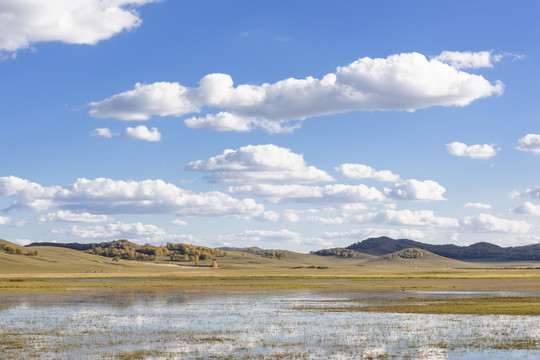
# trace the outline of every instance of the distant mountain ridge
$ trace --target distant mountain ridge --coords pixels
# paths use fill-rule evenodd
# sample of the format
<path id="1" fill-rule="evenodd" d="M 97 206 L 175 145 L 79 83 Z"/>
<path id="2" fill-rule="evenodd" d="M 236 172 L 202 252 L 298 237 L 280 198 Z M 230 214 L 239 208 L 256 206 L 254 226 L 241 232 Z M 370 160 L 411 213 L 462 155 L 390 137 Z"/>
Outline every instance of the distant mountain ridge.
<path id="1" fill-rule="evenodd" d="M 512 247 L 502 247 L 486 242 L 481 242 L 466 246 L 460 246 L 452 244 L 438 245 L 429 244 L 407 239 L 400 239 L 396 240 L 388 237 L 369 238 L 353 244 L 345 248 L 358 252 L 371 255 L 380 256 L 386 255 L 410 248 L 416 248 L 428 251 L 443 257 L 460 260 L 529 260 L 536 261 L 540 260 L 540 244 L 533 244 L 524 246 Z"/>
<path id="2" fill-rule="evenodd" d="M 253 247 L 218 247 L 219 250 L 224 251 L 231 251 L 244 252 L 254 254 L 256 254 L 265 250 L 255 246 L 251 246 Z"/>
<path id="3" fill-rule="evenodd" d="M 51 247 L 60 247 L 65 248 L 82 251 L 90 250 L 94 248 L 103 244 L 109 244 L 104 242 L 102 243 L 67 243 L 45 242 L 34 242 L 28 245 L 25 245 L 25 247 L 48 246 Z"/>

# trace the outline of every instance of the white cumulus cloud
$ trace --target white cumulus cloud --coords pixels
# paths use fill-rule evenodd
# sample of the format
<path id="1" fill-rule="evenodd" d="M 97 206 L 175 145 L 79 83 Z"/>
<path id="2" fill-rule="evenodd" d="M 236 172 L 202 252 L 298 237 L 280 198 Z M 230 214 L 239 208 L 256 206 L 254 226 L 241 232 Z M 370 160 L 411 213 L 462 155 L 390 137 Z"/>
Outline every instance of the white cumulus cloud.
<path id="1" fill-rule="evenodd" d="M 400 200 L 418 200 L 422 201 L 443 200 L 447 200 L 443 197 L 443 193 L 447 190 L 445 188 L 436 182 L 431 180 L 427 180 L 421 181 L 413 179 L 409 179 L 397 183 L 391 188 L 385 188 L 385 192 L 389 198 Z"/>
<path id="2" fill-rule="evenodd" d="M 292 246 L 301 246 L 318 247 L 330 245 L 332 243 L 320 238 L 310 238 L 302 235 L 302 234 L 285 229 L 279 230 L 248 230 L 235 234 L 212 236 L 211 242 L 223 246 L 252 246 L 255 244 L 260 247 L 267 249 L 277 248 L 282 249 L 290 248 Z"/>
<path id="3" fill-rule="evenodd" d="M 486 209 L 491 209 L 492 207 L 491 205 L 479 202 L 470 202 L 463 205 L 465 206 L 463 207 L 467 208 Z"/>
<path id="4" fill-rule="evenodd" d="M 540 154 L 540 134 L 528 134 L 518 140 L 518 142 L 517 149 L 522 151 L 531 152 L 535 154 Z"/>
<path id="5" fill-rule="evenodd" d="M 251 145 L 242 147 L 236 150 L 228 149 L 221 154 L 206 160 L 198 160 L 187 164 L 185 169 L 192 171 L 202 171 L 211 173 L 210 181 L 220 183 L 309 183 L 335 180 L 324 171 L 307 165 L 302 155 L 294 153 L 288 149 L 269 144 L 267 145 Z"/>
<path id="6" fill-rule="evenodd" d="M 121 238 L 132 239 L 142 239 L 140 238 L 150 239 L 154 242 L 165 238 L 167 234 L 163 229 L 151 224 L 143 224 L 139 222 L 135 223 L 126 223 L 118 222 L 105 225 L 85 226 L 73 225 L 68 228 L 56 230 L 52 230 L 52 233 L 78 237 L 85 239 L 116 239 Z"/>
<path id="7" fill-rule="evenodd" d="M 540 205 L 536 205 L 530 202 L 525 202 L 514 210 L 515 213 L 527 215 L 540 215 Z"/>
<path id="8" fill-rule="evenodd" d="M 272 230 L 247 230 L 234 236 L 238 238 L 243 238 L 247 241 L 262 242 L 292 242 L 299 243 L 301 240 L 301 234 L 284 229 L 276 231 Z"/>
<path id="9" fill-rule="evenodd" d="M 474 232 L 486 232 L 509 233 L 527 233 L 530 229 L 529 223 L 522 221 L 504 219 L 488 214 L 480 214 L 475 216 L 465 217 L 460 220 L 460 225 L 467 230 Z"/>
<path id="10" fill-rule="evenodd" d="M 95 44 L 101 40 L 107 39 L 125 30 L 131 30 L 139 26 L 142 22 L 135 8 L 144 4 L 158 1 L 160 0 L 60 0 L 9 0 L 0 2 L 0 50 L 12 52 L 31 46 L 33 43 L 42 42 L 58 41 L 69 44 Z"/>
<path id="11" fill-rule="evenodd" d="M 357 180 L 366 179 L 373 179 L 377 181 L 386 182 L 396 182 L 401 180 L 400 175 L 394 174 L 388 170 L 382 170 L 378 171 L 368 166 L 363 164 L 359 164 L 345 163 L 335 168 L 335 170 L 342 173 L 345 177 Z"/>
<path id="12" fill-rule="evenodd" d="M 375 213 L 371 213 L 355 217 L 355 221 L 362 222 L 367 222 L 382 223 L 392 225 L 423 226 L 439 227 L 454 227 L 458 226 L 458 220 L 453 218 L 441 217 L 435 216 L 433 210 L 422 210 L 414 211 L 406 209 L 407 210 L 385 210 Z"/>
<path id="13" fill-rule="evenodd" d="M 55 186 L 45 187 L 33 182 L 16 177 L 0 177 L 0 196 L 14 197 L 14 201 L 9 210 L 28 209 L 36 211 L 41 211 L 53 208 L 77 212 L 86 212 L 93 214 L 174 214 L 181 216 L 236 216 L 252 218 L 264 216 L 264 207 L 251 199 L 236 199 L 226 194 L 216 191 L 197 193 L 180 188 L 175 185 L 159 180 L 128 181 L 103 178 L 90 179 L 80 178 L 73 183 L 65 186 Z"/>
<path id="14" fill-rule="evenodd" d="M 483 51 L 475 52 L 467 51 L 463 52 L 457 51 L 443 51 L 442 53 L 434 58 L 435 59 L 448 64 L 457 69 L 473 68 L 473 69 L 486 67 L 491 68 L 494 62 L 499 62 L 503 56 L 499 54 L 493 54 L 493 51 Z"/>
<path id="15" fill-rule="evenodd" d="M 540 199 L 540 188 L 536 188 L 538 189 L 528 189 L 524 191 L 518 192 L 520 191 L 513 191 L 510 193 L 510 197 L 513 198 L 520 197 L 525 198 Z"/>
<path id="16" fill-rule="evenodd" d="M 453 142 L 446 145 L 447 149 L 450 154 L 461 157 L 467 157 L 473 159 L 488 159 L 495 156 L 500 150 L 499 148 L 495 148 L 491 145 L 485 144 L 478 144 L 469 146 L 464 143 L 458 142 Z"/>
<path id="17" fill-rule="evenodd" d="M 89 134 L 92 136 L 98 136 L 108 138 L 126 138 L 130 139 L 141 140 L 151 142 L 157 142 L 161 140 L 161 134 L 156 127 L 152 127 L 150 131 L 146 126 L 140 125 L 136 127 L 128 127 L 123 134 L 118 133 L 114 133 L 108 128 L 97 128 Z"/>
<path id="18" fill-rule="evenodd" d="M 161 134 L 155 126 L 150 130 L 145 126 L 140 125 L 136 127 L 128 127 L 125 132 L 124 136 L 128 138 L 141 140 L 151 142 L 157 142 L 161 140 Z"/>
<path id="19" fill-rule="evenodd" d="M 198 87 L 191 88 L 185 87 L 176 82 L 161 82 L 150 84 L 136 84 L 134 89 L 114 95 L 104 100 L 90 103 L 90 115 L 99 118 L 113 118 L 121 120 L 146 120 L 153 116 L 181 116 L 192 113 L 200 113 L 202 108 L 216 108 L 220 111 L 190 118 L 185 121 L 187 126 L 225 131 L 248 131 L 258 127 L 272 133 L 290 132 L 299 126 L 304 119 L 310 117 L 357 111 L 390 110 L 404 110 L 409 111 L 434 106 L 465 106 L 478 99 L 503 93 L 503 84 L 498 81 L 493 84 L 481 76 L 460 71 L 436 59 L 428 60 L 424 55 L 417 53 L 404 53 L 382 58 L 365 57 L 324 76 L 320 79 L 309 77 L 302 79 L 289 78 L 272 84 L 252 85 L 241 84 L 235 87 L 231 76 L 226 74 L 209 74 L 201 79 Z"/>
<path id="20" fill-rule="evenodd" d="M 185 120 L 185 124 L 189 127 L 199 129 L 209 129 L 219 131 L 227 131 L 248 132 L 252 130 L 251 124 L 254 122 L 254 118 L 245 117 L 225 112 L 220 112 L 216 114 L 209 114 L 204 117 L 192 117 Z M 281 132 L 278 127 L 275 132 Z"/>
<path id="21" fill-rule="evenodd" d="M 109 128 L 97 128 L 89 134 L 92 136 L 98 136 L 108 138 L 113 138 L 114 136 L 118 136 L 117 134 L 113 134 Z"/>
<path id="22" fill-rule="evenodd" d="M 396 239 L 402 239 L 404 238 L 416 240 L 425 238 L 425 233 L 419 230 L 415 229 L 387 229 L 367 228 L 343 232 L 328 232 L 323 234 L 323 238 L 330 239 L 351 239 L 355 241 L 359 241 L 363 240 L 367 238 L 373 238 L 378 237 L 385 236 Z"/>
<path id="23" fill-rule="evenodd" d="M 28 239 L 13 239 L 12 242 L 19 245 L 24 246 L 26 246 L 32 243 L 32 241 Z"/>
<path id="24" fill-rule="evenodd" d="M 251 185 L 233 186 L 229 187 L 229 192 L 242 194 L 262 196 L 271 202 L 288 202 L 311 203 L 334 206 L 340 206 L 357 203 L 364 203 L 381 202 L 385 200 L 384 196 L 380 191 L 373 187 L 369 187 L 363 184 L 355 185 L 347 185 L 337 184 L 322 186 L 294 185 L 282 185 L 260 184 L 258 185 Z"/>
<path id="25" fill-rule="evenodd" d="M 0 225 L 4 225 L 12 222 L 14 220 L 10 217 L 2 216 L 0 216 Z"/>
<path id="26" fill-rule="evenodd" d="M 74 222 L 94 223 L 101 222 L 107 222 L 112 221 L 110 217 L 106 215 L 101 215 L 91 214 L 87 212 L 78 213 L 66 210 L 59 210 L 59 211 L 46 214 L 38 218 L 39 222 L 51 221 Z"/>

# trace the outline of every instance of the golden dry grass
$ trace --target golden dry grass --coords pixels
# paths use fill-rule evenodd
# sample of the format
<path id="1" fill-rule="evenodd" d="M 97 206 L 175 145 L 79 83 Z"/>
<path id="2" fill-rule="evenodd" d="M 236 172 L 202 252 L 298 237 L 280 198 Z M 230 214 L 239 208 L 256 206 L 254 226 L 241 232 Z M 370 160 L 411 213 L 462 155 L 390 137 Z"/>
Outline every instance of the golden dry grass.
<path id="1" fill-rule="evenodd" d="M 39 256 L 16 255 L 0 252 L 0 291 L 67 291 L 71 288 L 142 288 L 200 288 L 211 287 L 257 289 L 322 288 L 330 289 L 519 289 L 540 290 L 540 263 L 468 263 L 436 256 L 431 256 L 415 259 L 404 259 L 390 260 L 384 257 L 362 256 L 355 258 L 339 258 L 289 252 L 289 256 L 280 260 L 237 252 L 227 252 L 226 256 L 217 258 L 218 268 L 211 268 L 211 261 L 200 261 L 197 268 L 192 263 L 146 262 L 123 260 L 118 261 L 70 249 L 55 247 L 31 247 L 24 250 L 38 250 Z M 81 286 L 76 279 L 94 279 Z M 99 281 L 105 279 L 130 279 L 125 281 Z M 73 280 L 60 283 L 54 279 Z"/>

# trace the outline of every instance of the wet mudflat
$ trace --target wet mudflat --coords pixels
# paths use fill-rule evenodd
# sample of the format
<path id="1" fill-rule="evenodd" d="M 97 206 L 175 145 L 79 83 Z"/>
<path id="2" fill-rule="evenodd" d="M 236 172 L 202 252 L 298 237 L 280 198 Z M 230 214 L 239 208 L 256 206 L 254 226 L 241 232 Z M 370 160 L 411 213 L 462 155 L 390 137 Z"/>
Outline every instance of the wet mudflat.
<path id="1" fill-rule="evenodd" d="M 22 293 L 0 294 L 0 357 L 8 359 L 48 358 L 207 359 L 384 359 L 388 358 L 433 359 L 540 359 L 540 317 L 527 315 L 420 314 L 411 313 L 362 311 L 362 306 L 370 307 L 378 301 L 409 300 L 421 305 L 424 300 L 523 296 L 536 294 L 515 294 L 511 292 L 480 292 L 356 291 L 340 292 L 305 290 L 274 292 L 194 291 L 122 292 L 117 291 L 26 294 Z"/>

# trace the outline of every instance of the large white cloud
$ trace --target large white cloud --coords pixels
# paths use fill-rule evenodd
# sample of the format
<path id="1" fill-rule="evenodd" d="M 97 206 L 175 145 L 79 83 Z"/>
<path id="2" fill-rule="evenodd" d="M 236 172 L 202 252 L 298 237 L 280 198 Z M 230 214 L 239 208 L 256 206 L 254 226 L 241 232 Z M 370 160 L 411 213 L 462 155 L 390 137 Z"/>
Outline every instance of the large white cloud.
<path id="1" fill-rule="evenodd" d="M 209 74 L 202 78 L 198 87 L 188 88 L 177 83 L 161 82 L 150 84 L 136 84 L 134 89 L 113 96 L 104 100 L 90 103 L 90 116 L 102 118 L 113 118 L 121 120 L 146 120 L 153 116 L 181 116 L 191 113 L 198 113 L 204 108 L 216 108 L 225 110 L 207 114 L 203 117 L 196 116 L 186 120 L 186 126 L 219 130 L 247 131 L 259 126 L 270 133 L 289 132 L 299 126 L 300 122 L 309 117 L 363 110 L 404 110 L 411 111 L 432 106 L 465 106 L 477 99 L 503 93 L 503 85 L 499 81 L 493 84 L 481 76 L 460 71 L 436 59 L 428 60 L 424 55 L 417 53 L 403 53 L 383 58 L 362 58 L 319 79 L 308 77 L 304 79 L 289 78 L 272 84 L 234 86 L 231 76 L 224 74 Z"/>
<path id="2" fill-rule="evenodd" d="M 467 157 L 473 159 L 488 159 L 495 156 L 500 150 L 499 148 L 495 148 L 491 145 L 485 144 L 478 144 L 469 146 L 464 143 L 458 142 L 453 142 L 446 145 L 447 149 L 450 154 L 461 157 Z"/>
<path id="3" fill-rule="evenodd" d="M 518 142 L 517 149 L 523 151 L 531 152 L 535 154 L 540 154 L 540 134 L 528 134 L 518 140 Z"/>
<path id="4" fill-rule="evenodd" d="M 251 145 L 242 147 L 237 150 L 228 149 L 221 154 L 206 160 L 197 160 L 186 165 L 185 170 L 211 172 L 210 181 L 222 183 L 310 183 L 335 180 L 324 171 L 307 165 L 302 155 L 294 153 L 288 149 L 269 144 L 270 145 Z"/>
<path id="5" fill-rule="evenodd" d="M 530 202 L 525 202 L 514 210 L 515 213 L 527 215 L 540 215 L 540 205 L 536 205 Z"/>
<path id="6" fill-rule="evenodd" d="M 161 1 L 158 0 L 30 0 L 2 0 L 0 4 L 0 51 L 14 52 L 20 49 L 26 48 L 37 42 L 59 41 L 69 44 L 95 44 L 101 40 L 107 39 L 123 31 L 133 29 L 139 26 L 142 21 L 134 8 L 148 3 Z"/>
<path id="7" fill-rule="evenodd" d="M 527 233 L 530 229 L 529 223 L 522 221 L 504 219 L 488 214 L 477 214 L 479 215 L 461 218 L 460 223 L 461 227 L 472 232 L 488 232 L 511 233 Z"/>
<path id="8" fill-rule="evenodd" d="M 447 190 L 445 188 L 436 182 L 431 180 L 427 180 L 421 181 L 413 179 L 409 179 L 397 183 L 391 188 L 385 188 L 385 192 L 388 197 L 398 200 L 418 200 L 422 201 L 441 200 L 447 200 L 443 197 L 443 193 Z"/>
<path id="9" fill-rule="evenodd" d="M 394 174 L 389 170 L 382 170 L 378 171 L 368 166 L 363 164 L 359 164 L 345 163 L 335 168 L 335 170 L 341 172 L 344 176 L 349 178 L 358 180 L 365 179 L 373 179 L 377 181 L 386 182 L 396 182 L 401 180 L 400 175 Z"/>
<path id="10" fill-rule="evenodd" d="M 288 202 L 311 203 L 334 206 L 341 206 L 356 203 L 364 203 L 381 202 L 385 200 L 384 196 L 380 191 L 373 187 L 369 187 L 363 184 L 355 185 L 351 185 L 335 184 L 323 186 L 293 185 L 282 185 L 260 184 L 258 185 L 251 185 L 233 186 L 229 187 L 229 192 L 242 194 L 262 196 L 271 202 Z"/>
<path id="11" fill-rule="evenodd" d="M 216 191 L 201 193 L 194 193 L 161 180 L 126 181 L 103 178 L 90 179 L 80 178 L 70 185 L 45 187 L 21 178 L 11 176 L 0 178 L 0 196 L 6 196 L 16 198 L 10 209 L 28 209 L 39 211 L 55 208 L 79 212 L 87 212 L 93 214 L 127 214 L 170 213 L 182 216 L 224 216 L 231 215 L 247 217 L 264 217 L 264 207 L 251 199 L 236 199 L 226 194 Z"/>

